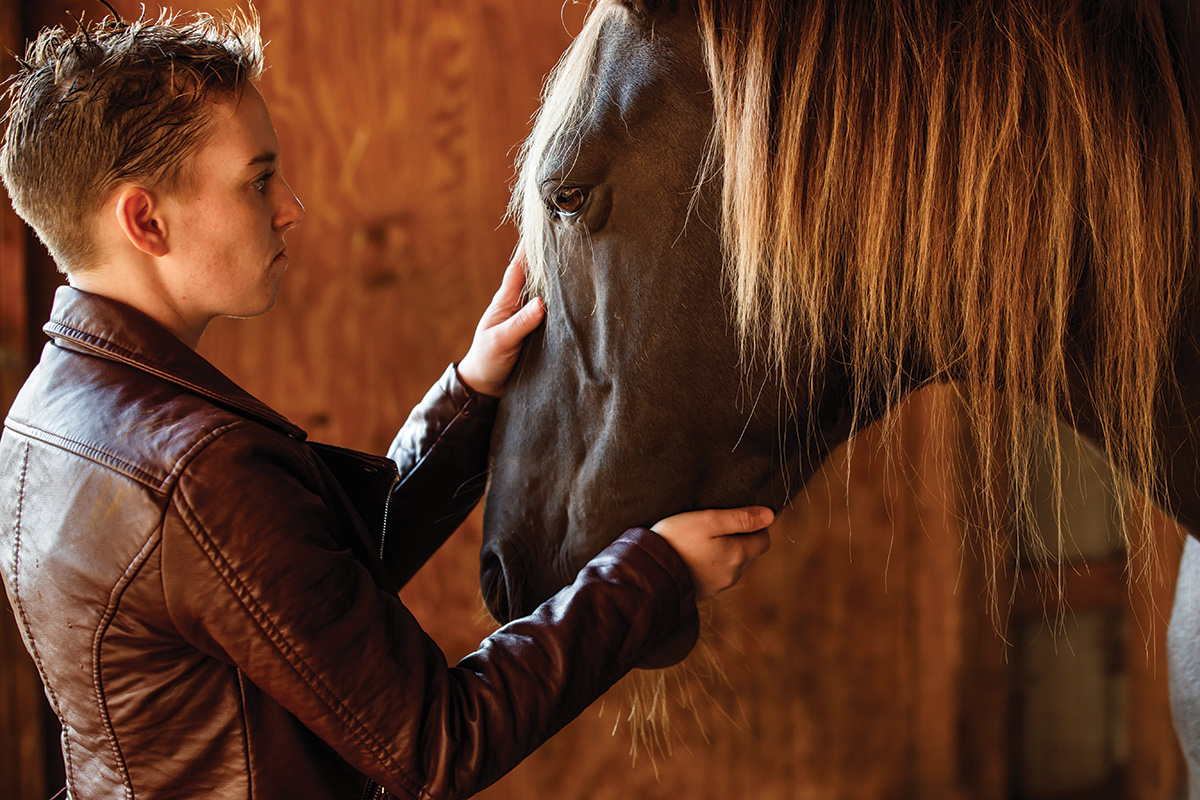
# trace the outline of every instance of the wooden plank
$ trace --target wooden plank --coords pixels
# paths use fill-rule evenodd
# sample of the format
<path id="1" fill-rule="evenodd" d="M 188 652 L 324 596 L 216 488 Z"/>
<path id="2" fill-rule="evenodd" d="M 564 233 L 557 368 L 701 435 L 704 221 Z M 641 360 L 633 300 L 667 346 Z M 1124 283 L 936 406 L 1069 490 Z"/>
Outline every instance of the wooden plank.
<path id="1" fill-rule="evenodd" d="M 46 798 L 45 755 L 43 736 L 41 682 L 23 644 L 5 595 L 0 614 L 0 796 L 21 800 Z M 0 205 L 0 415 L 5 415 L 28 371 L 27 345 L 26 266 L 25 249 L 26 229 L 5 198 Z M 16 68 L 11 53 L 22 50 L 21 12 L 19 0 L 0 0 L 0 75 L 8 75 Z"/>

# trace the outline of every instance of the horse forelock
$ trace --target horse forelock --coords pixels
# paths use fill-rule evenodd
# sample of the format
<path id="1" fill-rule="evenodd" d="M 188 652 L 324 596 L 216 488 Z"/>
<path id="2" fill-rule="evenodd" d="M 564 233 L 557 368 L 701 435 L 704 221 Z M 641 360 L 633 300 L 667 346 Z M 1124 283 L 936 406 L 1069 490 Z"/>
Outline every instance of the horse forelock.
<path id="1" fill-rule="evenodd" d="M 527 264 L 527 294 L 544 296 L 549 284 L 548 273 L 552 263 L 550 227 L 541 184 L 547 159 L 577 150 L 583 122 L 594 103 L 597 85 L 595 63 L 604 25 L 613 14 L 629 12 L 619 0 L 596 0 L 589 11 L 584 27 L 563 55 L 546 82 L 540 108 L 535 118 L 532 131 L 523 144 L 518 159 L 517 181 L 509 204 L 509 215 L 517 223 L 525 249 Z"/>

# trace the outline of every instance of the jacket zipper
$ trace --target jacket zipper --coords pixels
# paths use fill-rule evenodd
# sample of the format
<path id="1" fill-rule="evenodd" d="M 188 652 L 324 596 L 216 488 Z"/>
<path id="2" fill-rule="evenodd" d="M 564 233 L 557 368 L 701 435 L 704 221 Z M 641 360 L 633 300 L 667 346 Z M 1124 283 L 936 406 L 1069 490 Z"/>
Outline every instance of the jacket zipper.
<path id="1" fill-rule="evenodd" d="M 379 553 L 380 560 L 382 561 L 385 549 L 391 497 L 400 481 L 399 475 L 395 475 L 386 495 L 381 522 Z M 386 792 L 383 787 L 372 780 L 368 779 L 363 791 L 362 800 L 385 800 Z"/>
<path id="2" fill-rule="evenodd" d="M 385 800 L 387 794 L 384 788 L 371 779 L 368 779 L 364 788 L 361 800 Z"/>
<path id="3" fill-rule="evenodd" d="M 379 556 L 380 560 L 383 560 L 386 542 L 389 513 L 391 498 L 397 485 L 401 482 L 398 473 L 394 478 L 388 491 L 386 497 L 382 516 L 380 537 Z"/>

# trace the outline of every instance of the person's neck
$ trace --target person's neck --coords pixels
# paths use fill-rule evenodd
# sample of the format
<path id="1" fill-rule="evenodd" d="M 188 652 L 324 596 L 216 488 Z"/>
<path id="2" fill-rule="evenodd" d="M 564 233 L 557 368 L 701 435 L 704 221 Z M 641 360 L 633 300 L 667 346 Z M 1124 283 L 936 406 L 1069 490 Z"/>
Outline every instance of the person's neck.
<path id="1" fill-rule="evenodd" d="M 156 276 L 130 266 L 106 264 L 68 273 L 68 283 L 74 288 L 121 302 L 138 310 L 155 320 L 192 349 L 196 349 L 208 321 L 189 321 L 177 306 L 169 300 L 169 295 Z"/>

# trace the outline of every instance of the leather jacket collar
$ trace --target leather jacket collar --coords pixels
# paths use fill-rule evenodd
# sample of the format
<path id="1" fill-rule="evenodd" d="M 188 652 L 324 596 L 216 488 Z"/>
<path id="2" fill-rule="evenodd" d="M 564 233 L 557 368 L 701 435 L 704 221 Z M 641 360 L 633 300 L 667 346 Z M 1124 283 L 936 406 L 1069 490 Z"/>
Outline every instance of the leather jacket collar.
<path id="1" fill-rule="evenodd" d="M 189 391 L 207 397 L 215 403 L 281 431 L 299 440 L 306 439 L 306 432 L 241 388 L 210 363 L 150 317 L 132 307 L 106 297 L 63 286 L 56 291 L 50 320 L 42 329 L 58 347 L 126 364 L 180 386 Z"/>

